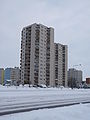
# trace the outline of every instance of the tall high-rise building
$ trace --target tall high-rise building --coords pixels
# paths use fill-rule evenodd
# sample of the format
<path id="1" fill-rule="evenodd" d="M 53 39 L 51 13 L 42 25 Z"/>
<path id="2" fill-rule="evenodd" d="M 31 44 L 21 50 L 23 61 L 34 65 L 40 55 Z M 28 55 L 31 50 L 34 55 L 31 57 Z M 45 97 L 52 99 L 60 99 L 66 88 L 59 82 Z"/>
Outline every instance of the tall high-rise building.
<path id="1" fill-rule="evenodd" d="M 2 84 L 3 86 L 4 80 L 4 69 L 2 68 L 0 68 L 0 84 Z"/>
<path id="2" fill-rule="evenodd" d="M 21 39 L 21 54 L 20 67 L 21 73 L 20 71 L 21 80 L 22 84 L 26 84 L 39 85 L 44 84 L 47 86 L 60 86 L 62 85 L 66 87 L 67 85 L 67 46 L 65 45 L 57 44 L 55 43 L 54 45 L 54 29 L 50 27 L 45 26 L 41 24 L 37 24 L 35 23 L 31 25 L 23 28 L 22 30 Z"/>
<path id="3" fill-rule="evenodd" d="M 63 45 L 58 43 L 55 43 L 55 86 L 63 86 L 67 87 L 67 45 Z"/>
<path id="4" fill-rule="evenodd" d="M 20 64 L 21 72 L 21 78 L 22 84 L 28 83 L 33 85 L 44 84 L 48 86 L 55 86 L 54 79 L 54 47 L 54 29 L 50 27 L 50 28 L 45 26 L 41 24 L 36 24 L 36 23 L 29 26 L 23 28 L 22 32 L 21 49 L 21 60 Z"/>

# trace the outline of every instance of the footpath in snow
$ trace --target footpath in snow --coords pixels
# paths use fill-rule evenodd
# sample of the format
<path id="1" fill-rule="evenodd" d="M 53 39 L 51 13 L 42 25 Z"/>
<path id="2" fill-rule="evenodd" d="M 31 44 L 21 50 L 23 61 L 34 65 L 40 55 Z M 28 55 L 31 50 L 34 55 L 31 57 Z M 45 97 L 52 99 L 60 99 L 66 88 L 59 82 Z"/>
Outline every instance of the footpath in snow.
<path id="1" fill-rule="evenodd" d="M 78 104 L 80 105 L 76 105 L 65 107 L 56 108 L 50 109 L 45 109 L 37 110 L 29 112 L 20 113 L 8 115 L 2 116 L 0 116 L 0 120 L 90 120 L 90 104 Z"/>

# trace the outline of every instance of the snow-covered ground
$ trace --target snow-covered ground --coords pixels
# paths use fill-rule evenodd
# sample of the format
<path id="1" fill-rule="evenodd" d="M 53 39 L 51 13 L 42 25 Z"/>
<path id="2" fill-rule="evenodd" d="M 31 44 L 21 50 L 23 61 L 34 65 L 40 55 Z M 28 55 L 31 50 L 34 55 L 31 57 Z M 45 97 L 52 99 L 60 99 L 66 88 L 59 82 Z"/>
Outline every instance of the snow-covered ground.
<path id="1" fill-rule="evenodd" d="M 2 116 L 0 116 L 0 120 L 90 120 L 90 104 L 78 104 L 80 105 L 76 105 L 65 107 L 56 108 L 50 109 L 45 109 L 37 110 L 29 112 L 20 113 L 8 115 Z"/>
<path id="2" fill-rule="evenodd" d="M 0 111 L 1 109 L 2 108 L 8 106 L 8 107 L 12 105 L 29 104 L 33 104 L 37 102 L 41 103 L 43 101 L 57 101 L 55 100 L 64 101 L 66 99 L 77 99 L 75 100 L 82 98 L 89 99 L 90 101 L 90 89 L 74 89 L 62 88 L 64 89 L 58 88 L 30 88 L 26 86 L 27 87 L 16 87 L 14 86 L 10 87 L 0 86 Z M 0 120 L 34 120 L 68 120 L 90 120 L 90 104 L 79 104 L 81 105 L 76 105 L 65 107 L 49 109 L 45 109 L 37 110 L 29 112 L 20 113 L 8 115 L 2 116 L 0 116 Z"/>
<path id="3" fill-rule="evenodd" d="M 13 104 L 28 102 L 36 102 L 41 101 L 45 100 L 43 101 L 59 100 L 70 99 L 74 98 L 75 99 L 85 97 L 83 98 L 87 98 L 89 97 L 90 99 L 90 89 L 72 89 L 74 90 L 70 89 L 66 88 L 67 89 L 63 88 L 65 89 L 57 88 L 37 88 L 21 87 L 17 87 L 11 86 L 13 87 L 0 87 L 0 106 L 3 105 Z"/>

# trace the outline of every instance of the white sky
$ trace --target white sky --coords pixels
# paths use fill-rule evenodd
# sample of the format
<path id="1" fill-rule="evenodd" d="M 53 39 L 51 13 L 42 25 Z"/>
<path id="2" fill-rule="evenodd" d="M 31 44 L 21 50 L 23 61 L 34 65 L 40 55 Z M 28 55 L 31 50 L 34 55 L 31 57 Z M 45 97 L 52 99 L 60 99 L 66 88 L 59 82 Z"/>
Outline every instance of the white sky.
<path id="1" fill-rule="evenodd" d="M 90 0 L 0 0 L 0 67 L 10 67 L 19 66 L 20 57 L 20 53 L 21 31 L 23 27 L 36 22 L 36 23 L 40 23 L 50 27 L 53 27 L 55 30 L 55 42 L 59 42 L 59 43 L 68 45 L 68 57 L 69 67 L 72 67 L 73 65 L 82 64 L 82 67 L 78 66 L 77 68 L 83 70 L 84 78 L 90 76 L 90 55 L 89 51 L 90 45 Z"/>

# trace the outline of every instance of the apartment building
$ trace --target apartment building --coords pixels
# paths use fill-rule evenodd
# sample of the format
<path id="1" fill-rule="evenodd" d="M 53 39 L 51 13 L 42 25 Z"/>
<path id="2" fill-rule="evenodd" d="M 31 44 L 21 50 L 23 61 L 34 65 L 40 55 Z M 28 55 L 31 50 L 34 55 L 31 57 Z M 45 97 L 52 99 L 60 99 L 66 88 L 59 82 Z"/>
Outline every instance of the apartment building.
<path id="1" fill-rule="evenodd" d="M 55 58 L 54 51 L 54 29 L 50 27 L 45 26 L 41 24 L 36 24 L 36 23 L 29 26 L 23 28 L 21 38 L 21 57 L 20 64 L 21 74 L 21 78 L 22 84 L 28 83 L 33 85 L 44 84 L 48 86 L 55 86 L 54 77 L 54 56 Z"/>
<path id="2" fill-rule="evenodd" d="M 58 43 L 55 43 L 55 86 L 60 87 L 58 86 L 63 86 L 67 87 L 67 53 L 68 49 L 67 51 L 67 45 L 63 45 Z"/>
<path id="3" fill-rule="evenodd" d="M 7 81 L 11 81 L 11 84 L 16 85 L 20 78 L 20 71 L 19 67 L 16 67 L 12 68 L 6 68 L 4 74 L 4 84 L 7 84 Z"/>
<path id="4" fill-rule="evenodd" d="M 0 68 L 0 84 L 2 84 L 3 86 L 4 80 L 4 68 Z"/>
<path id="5" fill-rule="evenodd" d="M 70 68 L 68 71 L 68 86 L 71 87 L 79 87 L 82 83 L 82 71 L 81 70 L 77 70 L 74 68 Z"/>
<path id="6" fill-rule="evenodd" d="M 19 83 L 20 77 L 20 71 L 19 67 L 15 67 L 11 69 L 10 78 L 12 80 L 12 84 L 17 85 L 18 81 Z"/>
<path id="7" fill-rule="evenodd" d="M 10 78 L 11 74 L 11 69 L 13 68 L 6 68 L 4 71 L 4 84 L 6 84 L 6 81 L 12 79 Z"/>

